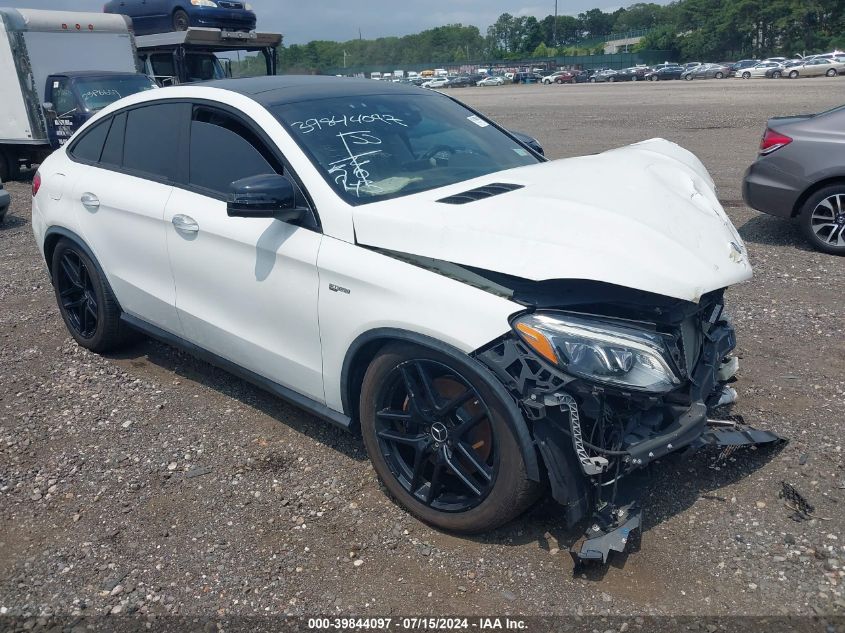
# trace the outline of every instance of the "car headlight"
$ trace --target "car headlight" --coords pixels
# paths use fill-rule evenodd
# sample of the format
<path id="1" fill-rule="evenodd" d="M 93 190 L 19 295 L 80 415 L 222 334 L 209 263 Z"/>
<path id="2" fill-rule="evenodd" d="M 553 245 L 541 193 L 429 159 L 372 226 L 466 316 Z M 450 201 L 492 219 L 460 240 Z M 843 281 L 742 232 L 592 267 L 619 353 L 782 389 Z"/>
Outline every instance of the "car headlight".
<path id="1" fill-rule="evenodd" d="M 668 352 L 665 340 L 660 334 L 628 326 L 597 321 L 568 315 L 547 313 L 535 313 L 520 317 L 513 322 L 514 328 L 526 345 L 547 361 L 558 366 L 570 374 L 588 380 L 634 390 L 662 393 L 670 391 L 681 383 L 667 361 Z"/>
<path id="2" fill-rule="evenodd" d="M 249 3 L 245 3 L 244 5 L 244 9 L 248 11 L 253 11 L 253 6 Z"/>
<path id="3" fill-rule="evenodd" d="M 208 7 L 213 8 L 217 8 L 217 3 L 211 0 L 191 0 L 191 4 L 195 6 Z"/>

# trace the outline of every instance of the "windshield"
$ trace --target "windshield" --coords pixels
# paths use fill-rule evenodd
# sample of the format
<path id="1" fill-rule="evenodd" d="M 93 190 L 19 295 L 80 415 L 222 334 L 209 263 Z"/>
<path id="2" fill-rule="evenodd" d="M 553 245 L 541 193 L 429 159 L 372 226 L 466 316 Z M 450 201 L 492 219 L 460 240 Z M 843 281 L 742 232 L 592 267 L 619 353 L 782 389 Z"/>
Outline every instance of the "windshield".
<path id="1" fill-rule="evenodd" d="M 210 53 L 191 53 L 186 56 L 185 60 L 187 76 L 187 81 L 192 82 L 203 81 L 217 79 L 225 79 L 226 75 L 221 63 L 217 57 Z"/>
<path id="2" fill-rule="evenodd" d="M 124 97 L 140 92 L 156 88 L 155 82 L 145 75 L 128 75 L 123 76 L 80 78 L 75 80 L 75 85 L 84 108 L 88 111 L 97 111 Z"/>
<path id="3" fill-rule="evenodd" d="M 537 163 L 541 160 L 515 140 L 466 108 L 443 96 L 421 92 L 413 95 L 381 95 L 329 99 L 272 106 L 270 110 L 292 135 L 327 181 L 343 199 L 352 204 L 362 204 L 410 194 L 452 184 L 504 170 Z"/>

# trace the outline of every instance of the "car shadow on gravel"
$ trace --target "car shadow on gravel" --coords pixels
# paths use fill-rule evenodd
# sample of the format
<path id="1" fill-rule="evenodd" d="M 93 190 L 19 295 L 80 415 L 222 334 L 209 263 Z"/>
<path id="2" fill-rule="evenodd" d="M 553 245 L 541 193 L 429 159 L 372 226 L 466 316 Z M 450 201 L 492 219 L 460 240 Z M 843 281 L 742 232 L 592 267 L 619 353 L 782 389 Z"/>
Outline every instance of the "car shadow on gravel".
<path id="1" fill-rule="evenodd" d="M 367 458 L 360 438 L 314 416 L 244 380 L 197 358 L 188 353 L 150 338 L 143 337 L 135 344 L 121 352 L 106 355 L 111 359 L 138 370 L 146 368 L 161 382 L 172 380 L 176 377 L 215 391 L 263 414 L 296 431 L 312 438 L 352 459 L 364 462 Z"/>
<path id="2" fill-rule="evenodd" d="M 19 217 L 7 214 L 4 220 L 0 224 L 0 232 L 5 231 L 11 230 L 25 225 L 28 223 L 24 219 Z"/>
<path id="3" fill-rule="evenodd" d="M 646 538 L 648 548 L 648 531 L 697 504 L 706 504 L 715 512 L 726 512 L 730 506 L 730 499 L 719 494 L 719 490 L 751 475 L 774 459 L 787 444 L 783 443 L 770 447 L 740 450 L 727 460 L 719 460 L 719 453 L 710 449 L 705 449 L 689 457 L 676 454 L 652 464 L 641 473 L 643 521 L 642 528 L 633 533 L 624 553 L 612 552 L 607 565 L 593 564 L 575 568 L 567 552 L 583 535 L 586 522 L 571 529 L 565 528 L 565 510 L 547 495 L 522 517 L 494 531 L 470 539 L 481 543 L 511 546 L 520 546 L 535 543 L 542 549 L 561 557 L 561 566 L 572 566 L 573 572 L 591 581 L 602 581 L 612 568 L 624 569 L 628 558 L 640 551 L 642 537 Z"/>
<path id="4" fill-rule="evenodd" d="M 792 219 L 760 214 L 750 219 L 737 229 L 744 241 L 757 244 L 792 247 L 807 252 L 815 252 L 804 238 L 796 221 Z"/>

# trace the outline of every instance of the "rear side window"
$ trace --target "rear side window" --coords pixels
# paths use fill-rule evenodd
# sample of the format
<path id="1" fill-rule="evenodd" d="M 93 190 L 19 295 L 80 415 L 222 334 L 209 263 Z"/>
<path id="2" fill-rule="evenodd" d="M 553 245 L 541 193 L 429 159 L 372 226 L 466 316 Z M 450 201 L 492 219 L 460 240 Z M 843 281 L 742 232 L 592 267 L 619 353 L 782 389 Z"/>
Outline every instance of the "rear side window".
<path id="1" fill-rule="evenodd" d="M 179 134 L 182 127 L 182 115 L 185 107 L 182 103 L 145 106 L 128 111 L 124 136 L 123 169 L 160 179 L 171 181 L 176 179 L 179 142 Z"/>
<path id="2" fill-rule="evenodd" d="M 103 121 L 96 124 L 83 132 L 80 137 L 74 144 L 70 151 L 71 156 L 79 160 L 87 162 L 95 163 L 99 162 L 105 140 L 108 133 L 112 118 L 108 118 Z"/>
<path id="3" fill-rule="evenodd" d="M 100 161 L 104 165 L 118 167 L 122 166 L 124 138 L 127 117 L 126 113 L 120 113 L 113 118 L 113 121 L 104 145 Z"/>
<path id="4" fill-rule="evenodd" d="M 236 118 L 224 112 L 212 108 L 196 107 L 191 121 L 190 163 L 189 180 L 191 185 L 224 195 L 228 193 L 232 182 L 251 176 L 277 173 L 283 174 L 282 167 L 260 139 L 249 128 Z"/>

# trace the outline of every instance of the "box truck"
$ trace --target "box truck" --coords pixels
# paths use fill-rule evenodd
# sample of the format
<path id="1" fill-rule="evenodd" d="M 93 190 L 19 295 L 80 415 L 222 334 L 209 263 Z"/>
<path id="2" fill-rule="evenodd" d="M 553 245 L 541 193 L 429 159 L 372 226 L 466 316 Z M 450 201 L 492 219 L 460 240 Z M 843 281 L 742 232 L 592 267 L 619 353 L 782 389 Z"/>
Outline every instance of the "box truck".
<path id="1" fill-rule="evenodd" d="M 0 8 L 0 181 L 14 179 L 22 166 L 40 162 L 98 110 L 123 96 L 155 87 L 151 79 L 139 73 L 131 24 L 124 16 L 90 13 Z"/>

